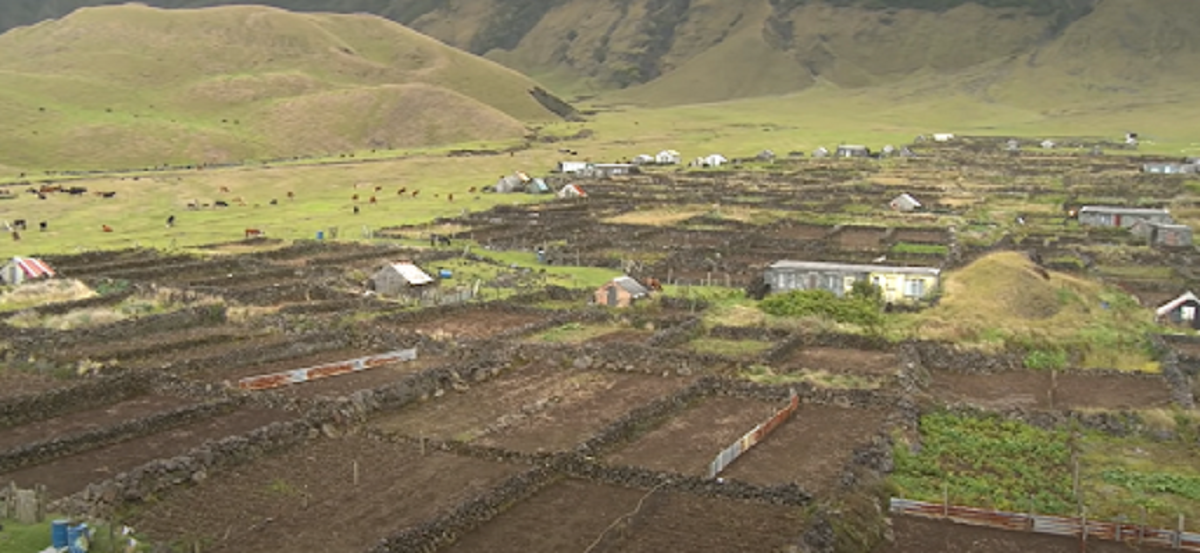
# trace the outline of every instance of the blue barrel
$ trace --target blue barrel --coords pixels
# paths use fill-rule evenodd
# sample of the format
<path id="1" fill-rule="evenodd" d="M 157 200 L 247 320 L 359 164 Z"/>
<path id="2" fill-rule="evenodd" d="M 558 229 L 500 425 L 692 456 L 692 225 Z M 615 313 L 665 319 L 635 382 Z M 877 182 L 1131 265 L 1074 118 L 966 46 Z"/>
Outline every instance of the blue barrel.
<path id="1" fill-rule="evenodd" d="M 90 538 L 87 524 L 81 524 L 76 526 L 68 526 L 67 530 L 68 548 L 68 553 L 86 553 L 90 547 Z"/>
<path id="2" fill-rule="evenodd" d="M 443 279 L 448 279 L 452 278 L 453 274 L 452 271 L 446 269 L 442 269 L 440 270 L 439 271 L 439 277 Z"/>
<path id="3" fill-rule="evenodd" d="M 316 240 L 323 240 L 324 238 L 324 231 L 317 231 L 316 236 Z"/>
<path id="4" fill-rule="evenodd" d="M 52 546 L 56 549 L 60 549 L 67 548 L 69 543 L 68 536 L 68 527 L 71 521 L 63 519 L 51 521 L 51 536 Z"/>

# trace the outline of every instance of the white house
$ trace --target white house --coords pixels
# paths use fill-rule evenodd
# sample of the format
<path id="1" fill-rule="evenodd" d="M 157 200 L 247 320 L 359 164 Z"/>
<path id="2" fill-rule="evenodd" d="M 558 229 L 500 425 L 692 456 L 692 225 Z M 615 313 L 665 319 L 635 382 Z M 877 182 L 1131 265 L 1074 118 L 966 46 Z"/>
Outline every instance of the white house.
<path id="1" fill-rule="evenodd" d="M 936 133 L 932 135 L 935 142 L 948 142 L 954 139 L 955 135 L 951 133 Z"/>
<path id="2" fill-rule="evenodd" d="M 728 162 L 727 158 L 719 154 L 712 154 L 702 159 L 704 160 L 704 165 L 708 167 L 718 167 Z"/>
<path id="3" fill-rule="evenodd" d="M 434 279 L 410 261 L 401 261 L 388 264 L 373 275 L 368 282 L 368 288 L 381 295 L 394 296 L 421 289 L 434 283 Z"/>
<path id="4" fill-rule="evenodd" d="M 1045 140 L 1041 143 L 1041 147 L 1044 149 L 1052 149 L 1056 147 L 1056 143 L 1054 141 L 1050 140 Z"/>
<path id="5" fill-rule="evenodd" d="M 571 174 L 581 172 L 587 169 L 590 164 L 584 161 L 559 161 L 557 171 L 564 174 Z"/>
<path id="6" fill-rule="evenodd" d="M 662 165 L 677 165 L 682 163 L 682 158 L 680 153 L 674 150 L 664 150 L 655 155 L 655 163 Z"/>
<path id="7" fill-rule="evenodd" d="M 640 154 L 633 159 L 634 164 L 642 165 L 655 163 L 655 157 L 645 154 Z"/>
<path id="8" fill-rule="evenodd" d="M 905 193 L 898 196 L 891 201 L 889 205 L 892 210 L 903 212 L 910 212 L 921 208 L 921 203 L 908 193 Z"/>

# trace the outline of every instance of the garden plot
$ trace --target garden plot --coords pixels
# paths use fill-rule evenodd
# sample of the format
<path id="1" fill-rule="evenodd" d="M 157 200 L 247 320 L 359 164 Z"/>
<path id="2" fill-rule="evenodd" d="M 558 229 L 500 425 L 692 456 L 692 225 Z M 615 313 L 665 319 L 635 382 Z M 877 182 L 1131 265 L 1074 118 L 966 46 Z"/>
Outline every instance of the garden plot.
<path id="1" fill-rule="evenodd" d="M 845 374 L 872 377 L 887 377 L 896 374 L 899 369 L 899 360 L 895 354 L 885 352 L 838 348 L 813 347 L 799 349 L 779 365 L 780 370 L 785 373 L 822 372 L 837 374 Z"/>
<path id="2" fill-rule="evenodd" d="M 1081 409 L 1090 408 L 1133 410 L 1169 407 L 1172 403 L 1172 397 L 1165 378 L 1131 375 L 1067 373 L 1055 375 L 1048 371 L 1016 371 L 993 374 L 972 374 L 941 372 L 934 373 L 930 391 L 935 398 L 948 403 L 968 403 L 987 408 Z"/>
<path id="3" fill-rule="evenodd" d="M 394 363 L 366 370 L 278 388 L 273 391 L 290 397 L 301 398 L 336 397 L 346 396 L 361 390 L 374 389 L 394 383 L 408 376 L 429 368 L 441 366 L 447 362 L 447 358 L 442 356 L 422 356 L 418 353 L 418 359 L 411 361 Z"/>
<path id="4" fill-rule="evenodd" d="M 595 343 L 609 343 L 616 342 L 635 343 L 642 342 L 652 336 L 654 332 L 612 324 L 592 324 L 568 323 L 526 338 L 526 342 L 534 343 L 572 344 Z"/>
<path id="5" fill-rule="evenodd" d="M 196 486 L 173 491 L 152 505 L 134 513 L 129 524 L 155 542 L 200 543 L 206 552 L 264 553 L 272 552 L 353 553 L 364 551 L 395 532 L 431 519 L 520 471 L 521 467 L 438 453 L 422 456 L 419 449 L 354 437 L 323 440 L 216 475 Z M 355 483 L 355 463 L 359 477 Z"/>
<path id="6" fill-rule="evenodd" d="M 842 249 L 851 250 L 875 250 L 880 248 L 886 233 L 886 229 L 870 227 L 845 227 L 834 235 L 834 243 Z"/>
<path id="7" fill-rule="evenodd" d="M 946 522 L 901 516 L 892 518 L 893 542 L 881 544 L 873 553 L 918 553 L 941 552 L 998 553 L 1080 553 L 1081 547 L 1079 538 L 1052 536 L 1021 532 L 976 527 Z M 1087 542 L 1086 551 L 1093 553 L 1133 553 L 1139 550 L 1119 543 L 1091 540 Z"/>
<path id="8" fill-rule="evenodd" d="M 901 242 L 927 244 L 947 244 L 950 242 L 948 232 L 943 229 L 900 228 L 899 228 L 892 232 L 892 241 Z"/>
<path id="9" fill-rule="evenodd" d="M 698 353 L 721 355 L 732 358 L 746 360 L 758 358 L 773 346 L 772 342 L 756 340 L 735 340 L 702 336 L 686 343 L 681 348 Z"/>
<path id="10" fill-rule="evenodd" d="M 744 454 L 723 472 L 723 476 L 756 484 L 769 485 L 796 483 L 810 493 L 818 494 L 826 492 L 835 486 L 844 469 L 852 459 L 855 449 L 865 446 L 881 430 L 885 416 L 884 411 L 825 405 L 802 405 L 787 422 L 778 428 L 763 441 Z"/>
<path id="11" fill-rule="evenodd" d="M 294 416 L 286 412 L 251 408 L 181 426 L 165 432 L 136 438 L 112 445 L 53 460 L 43 464 L 27 467 L 0 475 L 0 486 L 12 481 L 22 488 L 29 488 L 37 484 L 46 485 L 50 498 L 59 498 L 85 489 L 88 484 L 105 480 L 153 460 L 169 458 L 183 454 L 209 441 L 246 433 L 270 424 L 290 419 Z"/>
<path id="12" fill-rule="evenodd" d="M 210 382 L 230 382 L 234 384 L 241 378 L 279 373 L 297 369 L 301 369 L 325 364 L 341 362 L 372 355 L 384 352 L 375 352 L 350 348 L 344 348 L 299 355 L 281 360 L 271 362 L 241 365 L 215 366 L 188 375 L 189 378 Z"/>
<path id="13" fill-rule="evenodd" d="M 447 553 L 556 553 L 564 551 L 611 551 L 634 552 L 685 551 L 725 552 L 762 551 L 786 551 L 788 546 L 797 542 L 803 530 L 802 512 L 799 508 L 771 506 L 657 491 L 630 489 L 575 480 L 564 480 L 513 506 L 482 527 L 468 534 L 443 551 Z"/>
<path id="14" fill-rule="evenodd" d="M 676 416 L 605 459 L 608 464 L 636 466 L 696 476 L 706 476 L 709 465 L 719 452 L 777 412 L 783 405 L 753 400 L 725 397 L 712 397 Z"/>
<path id="15" fill-rule="evenodd" d="M 76 347 L 70 347 L 56 351 L 54 355 L 59 359 L 127 360 L 163 352 L 179 353 L 190 349 L 216 344 L 228 344 L 243 338 L 252 331 L 227 325 L 188 328 L 182 330 L 138 335 L 136 339 L 85 343 Z"/>
<path id="16" fill-rule="evenodd" d="M 206 359 L 213 359 L 225 363 L 236 352 L 245 352 L 248 356 L 267 348 L 278 347 L 294 342 L 295 338 L 277 334 L 264 334 L 225 342 L 206 344 L 201 346 L 178 351 L 168 349 L 127 362 L 123 364 L 126 368 L 141 369 L 158 368 L 162 366 L 185 361 L 202 361 Z"/>
<path id="17" fill-rule="evenodd" d="M 51 375 L 34 373 L 7 367 L 0 366 L 0 398 L 7 398 L 43 392 L 68 386 L 74 382 L 63 378 L 57 378 Z"/>
<path id="18" fill-rule="evenodd" d="M 420 334 L 439 340 L 476 340 L 489 338 L 499 334 L 519 328 L 531 323 L 545 320 L 546 315 L 530 313 L 508 312 L 486 309 L 469 309 L 456 311 L 425 320 L 408 321 L 398 324 L 380 320 L 376 326 L 395 329 L 403 332 Z"/>
<path id="19" fill-rule="evenodd" d="M 114 403 L 104 407 L 77 412 L 11 428 L 0 429 L 0 451 L 13 448 L 25 444 L 63 437 L 95 430 L 155 414 L 185 407 L 194 403 L 177 397 L 154 395 L 148 395 Z"/>
<path id="20" fill-rule="evenodd" d="M 561 451 L 575 446 L 625 414 L 687 385 L 691 379 L 593 371 L 560 369 L 543 365 L 531 365 L 510 371 L 491 381 L 471 386 L 464 392 L 449 391 L 443 396 L 377 419 L 373 424 L 382 430 L 408 436 L 462 441 L 529 452 Z"/>

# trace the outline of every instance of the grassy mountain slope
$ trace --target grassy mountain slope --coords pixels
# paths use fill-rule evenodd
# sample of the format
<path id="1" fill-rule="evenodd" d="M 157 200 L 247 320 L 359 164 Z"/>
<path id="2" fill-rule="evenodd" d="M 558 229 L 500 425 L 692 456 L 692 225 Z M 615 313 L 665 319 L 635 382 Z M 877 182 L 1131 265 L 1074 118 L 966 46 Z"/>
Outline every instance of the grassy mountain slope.
<path id="1" fill-rule="evenodd" d="M 514 138 L 524 133 L 524 122 L 552 120 L 553 116 L 527 93 L 536 84 L 524 76 L 374 16 L 296 14 L 259 6 L 168 11 L 128 5 L 80 10 L 64 19 L 12 30 L 0 36 L 0 120 L 0 164 L 22 167 L 60 167 L 65 159 L 74 167 L 143 165 L 170 162 L 227 161 L 251 157 L 334 153 L 367 148 L 405 147 Z"/>

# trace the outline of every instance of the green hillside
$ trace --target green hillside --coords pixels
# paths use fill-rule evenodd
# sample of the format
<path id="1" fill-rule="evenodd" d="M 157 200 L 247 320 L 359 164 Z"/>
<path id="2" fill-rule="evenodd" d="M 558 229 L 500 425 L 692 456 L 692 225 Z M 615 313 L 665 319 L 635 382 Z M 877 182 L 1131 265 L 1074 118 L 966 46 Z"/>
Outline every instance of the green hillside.
<path id="1" fill-rule="evenodd" d="M 128 5 L 80 10 L 63 19 L 11 30 L 0 36 L 0 134 L 0 165 L 19 167 L 121 167 L 172 162 L 216 162 L 289 155 L 320 155 L 372 148 L 397 148 L 521 137 L 527 123 L 555 119 L 528 92 L 537 84 L 520 74 L 374 16 L 297 14 L 260 6 L 168 11 Z"/>

